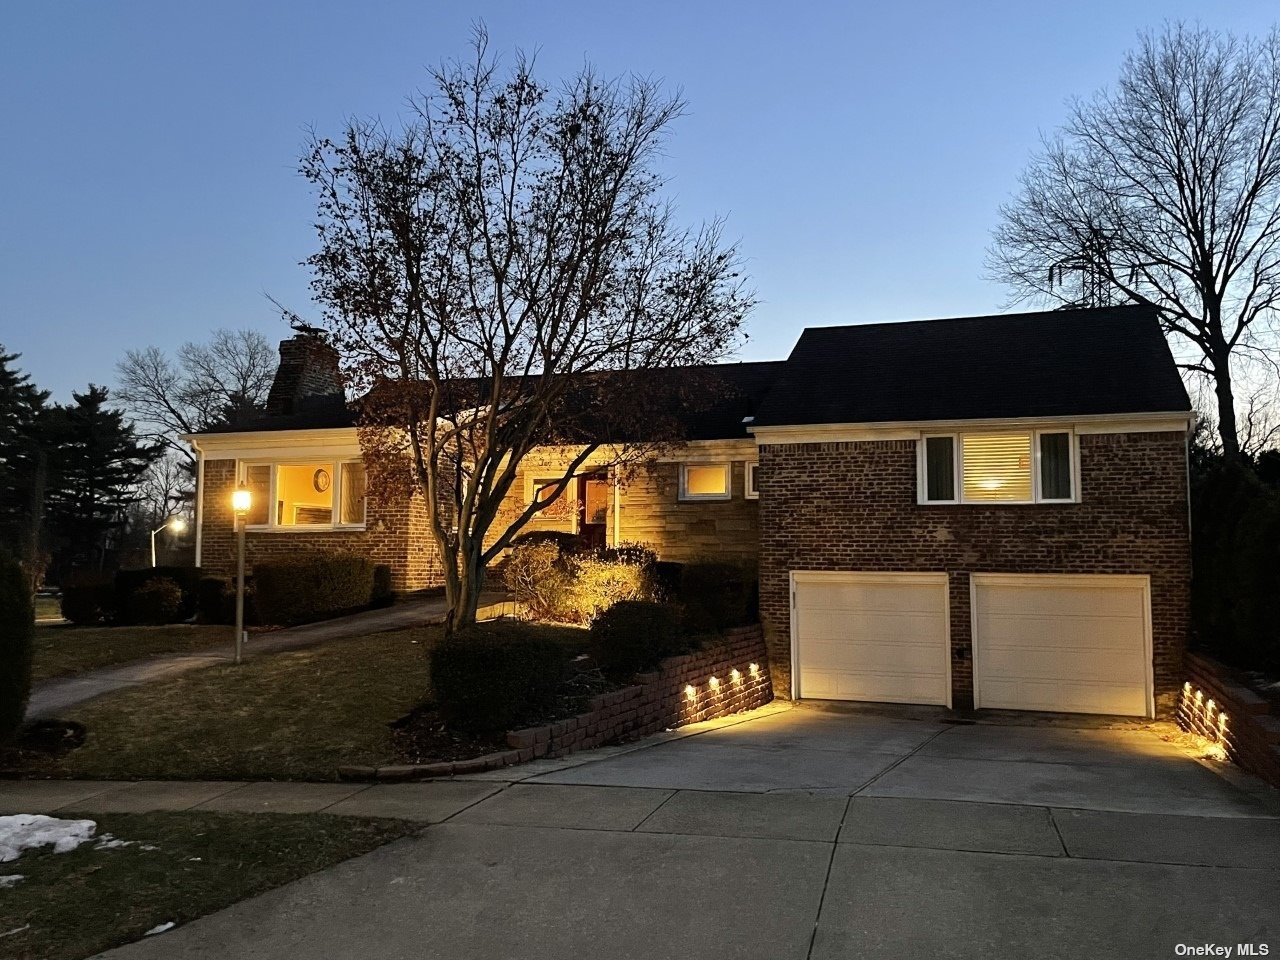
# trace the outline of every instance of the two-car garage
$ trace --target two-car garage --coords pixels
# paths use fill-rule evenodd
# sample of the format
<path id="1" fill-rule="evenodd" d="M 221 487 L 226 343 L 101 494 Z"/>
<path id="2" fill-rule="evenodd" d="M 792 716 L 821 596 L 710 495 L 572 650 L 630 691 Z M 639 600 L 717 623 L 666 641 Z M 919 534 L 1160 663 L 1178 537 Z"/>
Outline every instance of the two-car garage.
<path id="1" fill-rule="evenodd" d="M 1153 712 L 1149 580 L 1144 576 L 1093 576 L 1046 574 L 973 574 L 968 578 L 974 707 L 1150 716 Z M 951 580 L 946 573 L 795 571 L 791 574 L 793 695 L 799 698 L 951 705 Z"/>

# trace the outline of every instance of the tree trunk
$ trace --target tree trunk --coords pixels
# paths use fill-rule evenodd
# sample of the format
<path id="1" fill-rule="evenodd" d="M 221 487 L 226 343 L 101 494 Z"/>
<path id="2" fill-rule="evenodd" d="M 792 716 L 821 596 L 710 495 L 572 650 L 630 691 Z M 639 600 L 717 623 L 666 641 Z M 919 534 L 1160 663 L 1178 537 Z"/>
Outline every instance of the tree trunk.
<path id="1" fill-rule="evenodd" d="M 1241 453 L 1237 428 L 1233 386 L 1230 365 L 1230 353 L 1224 349 L 1222 354 L 1214 358 L 1214 389 L 1217 402 L 1218 429 L 1224 456 L 1227 460 L 1236 460 L 1241 457 Z"/>
<path id="2" fill-rule="evenodd" d="M 484 572 L 480 566 L 481 550 L 479 545 L 466 542 L 457 551 L 456 577 L 446 584 L 446 600 L 449 607 L 445 622 L 446 635 L 475 624 L 480 596 L 484 581 Z"/>

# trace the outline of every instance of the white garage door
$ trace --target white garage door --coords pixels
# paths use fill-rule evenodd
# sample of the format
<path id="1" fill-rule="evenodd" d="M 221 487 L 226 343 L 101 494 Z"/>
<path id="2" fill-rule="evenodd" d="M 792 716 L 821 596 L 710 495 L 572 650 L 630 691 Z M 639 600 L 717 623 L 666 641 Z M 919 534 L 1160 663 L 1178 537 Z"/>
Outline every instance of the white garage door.
<path id="1" fill-rule="evenodd" d="M 1145 576 L 976 575 L 972 575 L 975 705 L 981 707 L 1148 716 L 1152 714 L 1149 582 Z"/>
<path id="2" fill-rule="evenodd" d="M 792 618 L 795 697 L 949 705 L 950 696 L 947 574 L 796 572 L 792 574 L 793 605 Z"/>

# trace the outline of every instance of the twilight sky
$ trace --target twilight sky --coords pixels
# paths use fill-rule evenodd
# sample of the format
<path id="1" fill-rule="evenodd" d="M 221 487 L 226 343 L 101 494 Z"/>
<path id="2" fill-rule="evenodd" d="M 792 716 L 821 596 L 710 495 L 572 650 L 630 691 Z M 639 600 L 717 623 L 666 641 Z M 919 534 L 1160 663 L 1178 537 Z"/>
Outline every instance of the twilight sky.
<path id="1" fill-rule="evenodd" d="M 888 4 L 716 2 L 496 2 L 237 0 L 4 0 L 0 14 L 0 343 L 59 400 L 90 381 L 112 385 L 115 362 L 126 349 L 153 344 L 169 349 L 221 327 L 260 329 L 274 341 L 290 333 L 265 296 L 270 294 L 305 315 L 311 312 L 303 260 L 313 249 L 313 202 L 295 167 L 308 128 L 337 133 L 346 116 L 396 117 L 407 93 L 426 85 L 424 66 L 466 53 L 471 21 L 486 21 L 495 51 L 537 50 L 542 79 L 558 80 L 589 59 L 607 74 L 649 73 L 683 89 L 691 109 L 675 128 L 665 169 L 683 215 L 690 223 L 721 213 L 740 244 L 760 299 L 742 359 L 783 358 L 804 326 L 999 311 L 1006 292 L 983 278 L 983 257 L 996 216 L 1040 135 L 1063 120 L 1065 100 L 1111 82 L 1137 31 L 1180 16 L 1238 32 L 1263 33 L 1277 16 L 1274 4 L 1252 0 L 1210 6 L 1190 0 L 1081 0 L 1069 4 L 902 2 Z"/>

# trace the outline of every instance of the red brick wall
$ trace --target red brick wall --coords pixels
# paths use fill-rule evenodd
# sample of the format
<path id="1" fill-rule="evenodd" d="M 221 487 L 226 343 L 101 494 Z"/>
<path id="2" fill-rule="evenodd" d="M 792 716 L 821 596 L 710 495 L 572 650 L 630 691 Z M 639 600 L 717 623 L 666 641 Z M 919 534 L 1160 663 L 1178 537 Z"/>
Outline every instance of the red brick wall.
<path id="1" fill-rule="evenodd" d="M 1189 653 L 1186 657 L 1186 681 L 1179 697 L 1177 719 L 1179 725 L 1221 745 L 1230 759 L 1274 786 L 1280 787 L 1280 715 L 1268 701 L 1236 681 L 1228 668 L 1203 655 Z"/>
<path id="2" fill-rule="evenodd" d="M 246 535 L 246 566 L 251 571 L 253 562 L 307 550 L 348 550 L 369 556 L 374 562 L 392 567 L 393 587 L 397 590 L 413 590 L 442 583 L 438 557 L 426 525 L 424 508 L 417 499 L 382 500 L 371 492 L 367 504 L 367 522 L 365 531 L 266 532 L 249 530 Z M 234 528 L 230 499 L 235 484 L 236 461 L 229 459 L 205 460 L 204 476 L 201 554 L 201 566 L 211 574 L 234 575 L 236 561 Z"/>
<path id="3" fill-rule="evenodd" d="M 957 709 L 972 705 L 972 687 L 969 573 L 1148 574 L 1151 579 L 1155 690 L 1160 711 L 1169 712 L 1182 680 L 1182 661 L 1189 621 L 1190 558 L 1186 488 L 1186 445 L 1183 433 L 1080 435 L 1081 504 L 998 506 L 974 505 L 918 506 L 914 440 L 765 445 L 760 448 L 761 610 L 778 696 L 790 695 L 790 571 L 795 569 L 863 571 L 944 572 L 950 575 L 953 702 Z"/>

